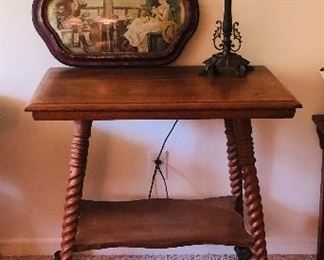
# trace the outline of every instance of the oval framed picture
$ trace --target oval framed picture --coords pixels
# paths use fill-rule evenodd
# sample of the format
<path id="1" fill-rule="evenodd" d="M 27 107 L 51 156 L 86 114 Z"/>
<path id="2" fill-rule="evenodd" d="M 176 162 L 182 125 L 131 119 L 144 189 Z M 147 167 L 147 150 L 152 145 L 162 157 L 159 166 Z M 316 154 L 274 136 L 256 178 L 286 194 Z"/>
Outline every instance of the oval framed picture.
<path id="1" fill-rule="evenodd" d="M 33 22 L 36 29 L 45 42 L 53 56 L 66 65 L 75 66 L 115 66 L 126 65 L 130 66 L 139 65 L 147 66 L 168 64 L 176 59 L 180 54 L 185 45 L 195 31 L 199 20 L 199 13 L 198 0 L 33 0 Z"/>

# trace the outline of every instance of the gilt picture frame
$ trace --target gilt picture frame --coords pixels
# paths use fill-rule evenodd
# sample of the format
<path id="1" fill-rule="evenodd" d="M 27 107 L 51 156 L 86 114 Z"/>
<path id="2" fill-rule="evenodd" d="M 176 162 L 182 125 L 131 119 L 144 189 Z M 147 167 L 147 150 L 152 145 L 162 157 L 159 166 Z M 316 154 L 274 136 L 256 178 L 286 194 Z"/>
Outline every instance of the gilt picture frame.
<path id="1" fill-rule="evenodd" d="M 199 18 L 199 11 L 198 0 L 34 0 L 32 13 L 34 26 L 46 44 L 53 56 L 64 64 L 72 66 L 102 67 L 117 66 L 155 66 L 169 64 L 179 56 L 185 45 L 194 33 L 197 27 Z"/>

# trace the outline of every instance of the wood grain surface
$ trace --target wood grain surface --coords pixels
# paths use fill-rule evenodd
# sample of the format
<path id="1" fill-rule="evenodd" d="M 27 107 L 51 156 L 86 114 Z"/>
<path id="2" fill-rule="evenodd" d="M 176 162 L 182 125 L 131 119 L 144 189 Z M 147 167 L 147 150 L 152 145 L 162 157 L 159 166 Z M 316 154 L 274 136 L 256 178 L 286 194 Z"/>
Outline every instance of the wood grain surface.
<path id="1" fill-rule="evenodd" d="M 80 251 L 110 247 L 131 247 L 164 248 L 188 245 L 201 244 L 217 244 L 230 245 L 251 246 L 252 241 L 249 235 L 245 231 L 243 227 L 242 217 L 235 210 L 235 198 L 231 196 L 227 197 L 215 198 L 200 200 L 178 200 L 164 199 L 144 200 L 124 202 L 105 202 L 83 201 L 81 208 L 78 233 L 76 242 L 75 251 Z"/>
<path id="2" fill-rule="evenodd" d="M 301 107 L 300 103 L 289 93 L 267 68 L 260 66 L 245 78 L 211 77 L 198 76 L 202 67 L 180 67 L 112 69 L 107 70 L 99 69 L 53 68 L 47 72 L 30 102 L 25 110 L 31 112 L 36 120 L 96 120 L 119 119 L 172 119 L 231 118 L 235 117 L 244 118 L 282 118 L 293 117 L 296 109 Z"/>

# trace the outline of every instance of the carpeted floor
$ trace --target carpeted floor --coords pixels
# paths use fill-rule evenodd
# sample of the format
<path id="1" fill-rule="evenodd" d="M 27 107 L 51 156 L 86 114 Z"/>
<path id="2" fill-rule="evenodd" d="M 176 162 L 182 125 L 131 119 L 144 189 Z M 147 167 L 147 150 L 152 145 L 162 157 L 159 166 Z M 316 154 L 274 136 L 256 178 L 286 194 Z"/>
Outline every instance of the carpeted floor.
<path id="1" fill-rule="evenodd" d="M 236 260 L 237 258 L 233 255 L 170 255 L 152 256 L 148 255 L 144 256 L 92 256 L 80 255 L 78 256 L 74 256 L 74 260 Z M 316 260 L 316 255 L 270 255 L 268 260 Z M 0 260 L 51 260 L 54 259 L 50 256 L 33 256 L 1 257 L 0 255 Z"/>

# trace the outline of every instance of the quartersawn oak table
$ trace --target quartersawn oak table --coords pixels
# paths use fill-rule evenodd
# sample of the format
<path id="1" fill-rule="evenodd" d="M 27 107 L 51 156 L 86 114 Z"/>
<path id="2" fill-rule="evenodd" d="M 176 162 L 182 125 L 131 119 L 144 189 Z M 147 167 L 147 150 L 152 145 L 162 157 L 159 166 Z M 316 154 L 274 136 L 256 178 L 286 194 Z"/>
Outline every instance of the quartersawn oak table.
<path id="1" fill-rule="evenodd" d="M 46 74 L 25 110 L 31 112 L 35 120 L 74 120 L 74 131 L 72 141 L 69 178 L 64 210 L 62 240 L 60 256 L 62 260 L 70 260 L 74 252 L 111 247 L 131 247 L 164 248 L 197 244 L 211 244 L 234 245 L 240 259 L 249 259 L 250 256 L 246 248 L 250 248 L 257 260 L 267 259 L 266 245 L 262 206 L 253 146 L 251 118 L 292 118 L 297 108 L 301 108 L 301 104 L 289 93 L 267 68 L 261 66 L 244 78 L 212 77 L 203 77 L 198 75 L 202 67 L 127 68 L 105 69 L 51 68 Z M 88 201 L 82 200 L 83 179 L 85 175 L 92 120 L 117 120 L 137 119 L 224 119 L 227 140 L 230 181 L 232 196 L 197 200 L 172 200 L 158 199 L 118 202 Z M 250 235 L 243 228 L 243 200 L 247 208 L 247 216 L 250 226 Z"/>

